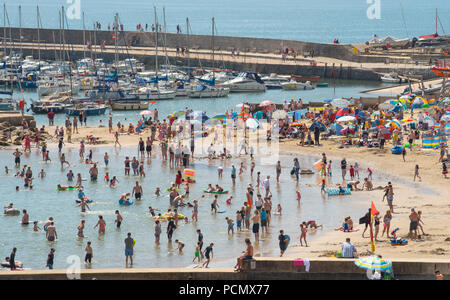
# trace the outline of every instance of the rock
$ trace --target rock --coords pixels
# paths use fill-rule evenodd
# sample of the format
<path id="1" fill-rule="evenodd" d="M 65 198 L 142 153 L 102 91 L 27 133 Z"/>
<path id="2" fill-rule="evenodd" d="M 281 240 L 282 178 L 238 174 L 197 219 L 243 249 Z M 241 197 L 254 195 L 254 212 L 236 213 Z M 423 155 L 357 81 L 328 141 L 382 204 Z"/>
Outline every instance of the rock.
<path id="1" fill-rule="evenodd" d="M 449 237 L 445 239 L 446 242 L 450 242 L 450 237 Z"/>

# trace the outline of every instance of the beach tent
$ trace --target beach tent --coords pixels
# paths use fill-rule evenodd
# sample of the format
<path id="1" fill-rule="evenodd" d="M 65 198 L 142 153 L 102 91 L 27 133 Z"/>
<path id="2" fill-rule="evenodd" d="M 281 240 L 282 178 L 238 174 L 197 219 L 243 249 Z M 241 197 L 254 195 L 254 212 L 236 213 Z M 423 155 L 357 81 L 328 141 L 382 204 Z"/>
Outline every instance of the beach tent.
<path id="1" fill-rule="evenodd" d="M 329 130 L 332 134 L 339 135 L 341 135 L 340 131 L 344 129 L 344 127 L 343 126 L 337 123 L 333 123 L 330 127 Z"/>
<path id="2" fill-rule="evenodd" d="M 326 126 L 322 123 L 317 121 L 313 123 L 309 129 L 311 131 L 313 131 L 314 130 L 316 126 L 318 126 L 320 131 L 323 132 L 327 130 Z"/>
<path id="3" fill-rule="evenodd" d="M 434 126 L 436 122 L 437 121 L 433 120 L 435 119 L 429 116 L 427 116 L 425 117 L 423 122 L 428 124 L 429 129 L 430 128 Z"/>

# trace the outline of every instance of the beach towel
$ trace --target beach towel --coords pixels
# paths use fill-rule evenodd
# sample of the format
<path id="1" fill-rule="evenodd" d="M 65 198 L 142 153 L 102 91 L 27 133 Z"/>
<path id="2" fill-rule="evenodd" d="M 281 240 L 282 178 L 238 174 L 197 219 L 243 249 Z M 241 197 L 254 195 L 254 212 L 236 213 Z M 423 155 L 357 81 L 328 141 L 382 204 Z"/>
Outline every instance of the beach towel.
<path id="1" fill-rule="evenodd" d="M 296 258 L 298 259 L 294 259 L 294 266 L 305 266 L 305 271 L 308 272 L 309 272 L 310 268 L 310 263 L 309 259 L 305 258 Z"/>

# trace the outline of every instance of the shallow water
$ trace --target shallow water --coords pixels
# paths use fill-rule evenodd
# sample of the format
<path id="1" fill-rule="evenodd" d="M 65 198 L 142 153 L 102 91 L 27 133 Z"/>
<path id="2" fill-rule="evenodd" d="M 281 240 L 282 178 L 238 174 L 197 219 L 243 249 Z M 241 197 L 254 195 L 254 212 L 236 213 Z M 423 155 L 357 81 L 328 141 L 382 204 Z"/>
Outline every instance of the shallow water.
<path id="1" fill-rule="evenodd" d="M 167 188 L 174 179 L 176 172 L 160 161 L 157 154 L 151 161 L 146 160 L 145 165 L 146 178 L 142 180 L 135 176 L 124 177 L 123 172 L 123 160 L 126 155 L 136 155 L 134 149 L 125 148 L 119 153 L 110 148 L 96 148 L 94 152 L 94 160 L 102 161 L 103 153 L 108 150 L 112 162 L 107 170 L 112 175 L 116 175 L 120 182 L 117 188 L 111 189 L 101 180 L 106 170 L 101 161 L 99 179 L 97 183 L 86 182 L 85 194 L 95 202 L 89 205 L 92 210 L 82 215 L 74 200 L 78 197 L 74 191 L 56 192 L 57 183 L 64 185 L 68 183 L 65 176 L 69 169 L 61 170 L 56 151 L 52 150 L 50 156 L 54 162 L 47 164 L 40 161 L 40 155 L 34 151 L 22 159 L 22 164 L 31 165 L 35 178 L 33 191 L 23 189 L 23 180 L 13 176 L 2 176 L 1 181 L 0 192 L 11 197 L 2 198 L 1 204 L 5 205 L 12 201 L 18 209 L 27 209 L 32 221 L 39 220 L 40 228 L 48 217 L 53 216 L 59 237 L 58 242 L 48 243 L 43 233 L 34 233 L 31 226 L 23 226 L 19 224 L 21 216 L 0 216 L 1 225 L 0 230 L 2 255 L 6 257 L 14 246 L 18 248 L 17 259 L 25 263 L 26 267 L 37 269 L 44 268 L 46 256 L 51 247 L 56 249 L 55 268 L 62 268 L 67 265 L 65 261 L 68 255 L 78 255 L 83 258 L 85 245 L 88 240 L 92 241 L 94 252 L 94 267 L 124 267 L 124 241 L 127 232 L 131 232 L 136 240 L 135 255 L 135 267 L 174 267 L 191 265 L 195 244 L 197 227 L 203 231 L 205 244 L 214 241 L 216 262 L 237 257 L 244 248 L 243 239 L 252 236 L 249 232 L 237 233 L 233 236 L 227 234 L 226 216 L 235 219 L 235 213 L 241 206 L 245 197 L 243 191 L 249 182 L 255 183 L 256 178 L 251 179 L 248 171 L 242 176 L 238 176 L 236 186 L 232 187 L 229 172 L 230 165 L 240 163 L 241 159 L 228 160 L 224 165 L 225 169 L 223 180 L 217 180 L 217 166 L 222 163 L 218 161 L 197 160 L 192 168 L 197 171 L 197 182 L 191 189 L 189 201 L 200 199 L 201 193 L 208 183 L 219 184 L 230 191 L 234 198 L 230 208 L 225 205 L 226 196 L 220 196 L 219 209 L 227 212 L 215 215 L 210 214 L 211 197 L 199 202 L 199 224 L 184 224 L 180 222 L 173 239 L 178 238 L 186 244 L 183 256 L 173 252 L 174 246 L 168 245 L 166 235 L 162 234 L 160 247 L 154 245 L 153 228 L 154 224 L 148 212 L 148 205 L 164 211 L 168 208 L 167 191 L 159 198 L 152 196 L 156 187 Z M 309 186 L 317 183 L 316 176 L 303 176 L 299 187 L 302 194 L 301 206 L 297 203 L 295 195 L 295 184 L 289 173 L 292 157 L 284 157 L 281 164 L 287 166 L 283 171 L 279 187 L 272 179 L 273 205 L 281 203 L 284 212 L 282 217 L 272 216 L 271 234 L 265 236 L 257 249 L 264 256 L 277 254 L 277 231 L 282 228 L 294 239 L 297 235 L 299 222 L 313 219 L 321 223 L 326 221 L 324 231 L 331 229 L 334 224 L 339 224 L 342 216 L 358 213 L 364 209 L 364 203 L 358 199 L 352 200 L 354 196 L 346 197 L 322 198 L 318 188 Z M 144 188 L 143 200 L 129 207 L 122 207 L 117 204 L 121 193 L 130 192 L 135 180 L 140 181 Z M 74 149 L 66 153 L 68 161 L 75 166 L 70 168 L 75 174 L 79 172 L 87 178 L 89 166 L 78 162 L 78 151 Z M 107 222 L 107 233 L 101 237 L 93 227 L 101 213 Z M 77 239 L 76 228 L 82 218 L 86 219 L 85 239 Z M 11 152 L 2 150 L 0 157 L 4 164 L 14 169 Z M 113 223 L 115 219 L 114 212 L 118 208 L 125 219 L 121 229 L 117 230 Z M 254 169 L 264 174 L 275 176 L 274 166 L 261 166 Z M 301 158 L 301 166 L 311 166 L 315 158 Z M 179 212 L 190 217 L 192 209 L 180 207 Z M 43 179 L 37 178 L 37 172 L 43 168 L 48 175 Z M 20 186 L 20 192 L 14 192 L 14 186 Z M 163 232 L 167 228 L 164 223 Z M 351 201 L 352 205 L 345 205 Z"/>
<path id="2" fill-rule="evenodd" d="M 323 88 L 318 88 L 314 90 L 300 91 L 268 90 L 264 93 L 230 93 L 228 97 L 222 98 L 208 98 L 200 99 L 184 98 L 178 97 L 172 100 L 162 100 L 150 105 L 151 110 L 157 108 L 159 112 L 159 118 L 161 119 L 177 110 L 188 107 L 194 110 L 206 111 L 209 117 L 219 114 L 223 114 L 227 110 L 236 109 L 236 105 L 243 102 L 255 103 L 259 103 L 265 100 L 270 100 L 276 103 L 281 104 L 285 101 L 302 98 L 305 104 L 311 101 L 317 102 L 331 98 L 368 96 L 359 92 L 387 85 L 380 82 L 351 80 L 341 80 L 336 82 L 336 89 L 334 92 L 333 83 L 328 80 L 322 80 L 329 83 L 329 87 Z M 136 123 L 140 117 L 136 111 L 112 111 L 113 121 L 114 125 L 119 121 L 123 124 L 127 124 L 130 122 Z M 102 116 L 89 116 L 87 119 L 87 126 L 98 126 L 101 119 L 103 125 L 107 125 L 109 109 L 106 114 Z M 46 115 L 35 115 L 35 119 L 38 125 L 44 125 L 48 124 L 48 119 Z M 30 99 L 37 99 L 36 90 L 25 90 L 25 99 L 30 103 Z M 65 118 L 65 114 L 57 114 L 55 117 L 55 125 L 63 124 Z M 19 92 L 16 92 L 15 96 L 18 100 L 21 96 Z M 30 109 L 28 113 L 33 113 Z"/>

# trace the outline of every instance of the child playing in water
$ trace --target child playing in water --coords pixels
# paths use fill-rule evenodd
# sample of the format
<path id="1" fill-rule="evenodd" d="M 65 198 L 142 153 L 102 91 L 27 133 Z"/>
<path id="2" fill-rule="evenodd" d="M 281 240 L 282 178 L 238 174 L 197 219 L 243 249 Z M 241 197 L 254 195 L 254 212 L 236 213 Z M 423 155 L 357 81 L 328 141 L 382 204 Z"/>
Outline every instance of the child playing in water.
<path id="1" fill-rule="evenodd" d="M 194 262 L 197 258 L 197 262 L 200 263 L 201 259 L 200 252 L 201 251 L 200 246 L 200 242 L 197 242 L 197 244 L 195 248 L 195 254 L 194 258 L 192 262 Z"/>
<path id="2" fill-rule="evenodd" d="M 240 231 L 242 230 L 242 216 L 241 211 L 237 211 L 236 214 L 237 230 Z"/>
<path id="3" fill-rule="evenodd" d="M 231 196 L 227 198 L 226 201 L 226 205 L 230 206 L 232 204 L 231 199 L 232 201 L 233 196 Z"/>
<path id="4" fill-rule="evenodd" d="M 156 197 L 159 197 L 161 193 L 160 187 L 156 187 L 155 194 Z"/>
<path id="5" fill-rule="evenodd" d="M 279 205 L 278 203 L 277 208 L 274 214 L 276 214 L 281 216 L 282 214 L 282 208 L 280 203 Z"/>
<path id="6" fill-rule="evenodd" d="M 297 201 L 300 201 L 301 199 L 301 194 L 299 190 L 296 191 Z"/>
<path id="7" fill-rule="evenodd" d="M 182 249 L 184 248 L 185 244 L 177 239 L 176 238 L 175 242 L 178 246 L 175 250 L 175 251 L 178 250 L 180 254 L 181 252 L 182 254 Z"/>
<path id="8" fill-rule="evenodd" d="M 38 226 L 38 221 L 34 221 L 33 223 L 34 227 L 33 225 L 33 231 L 37 232 L 37 231 L 41 230 Z"/>

